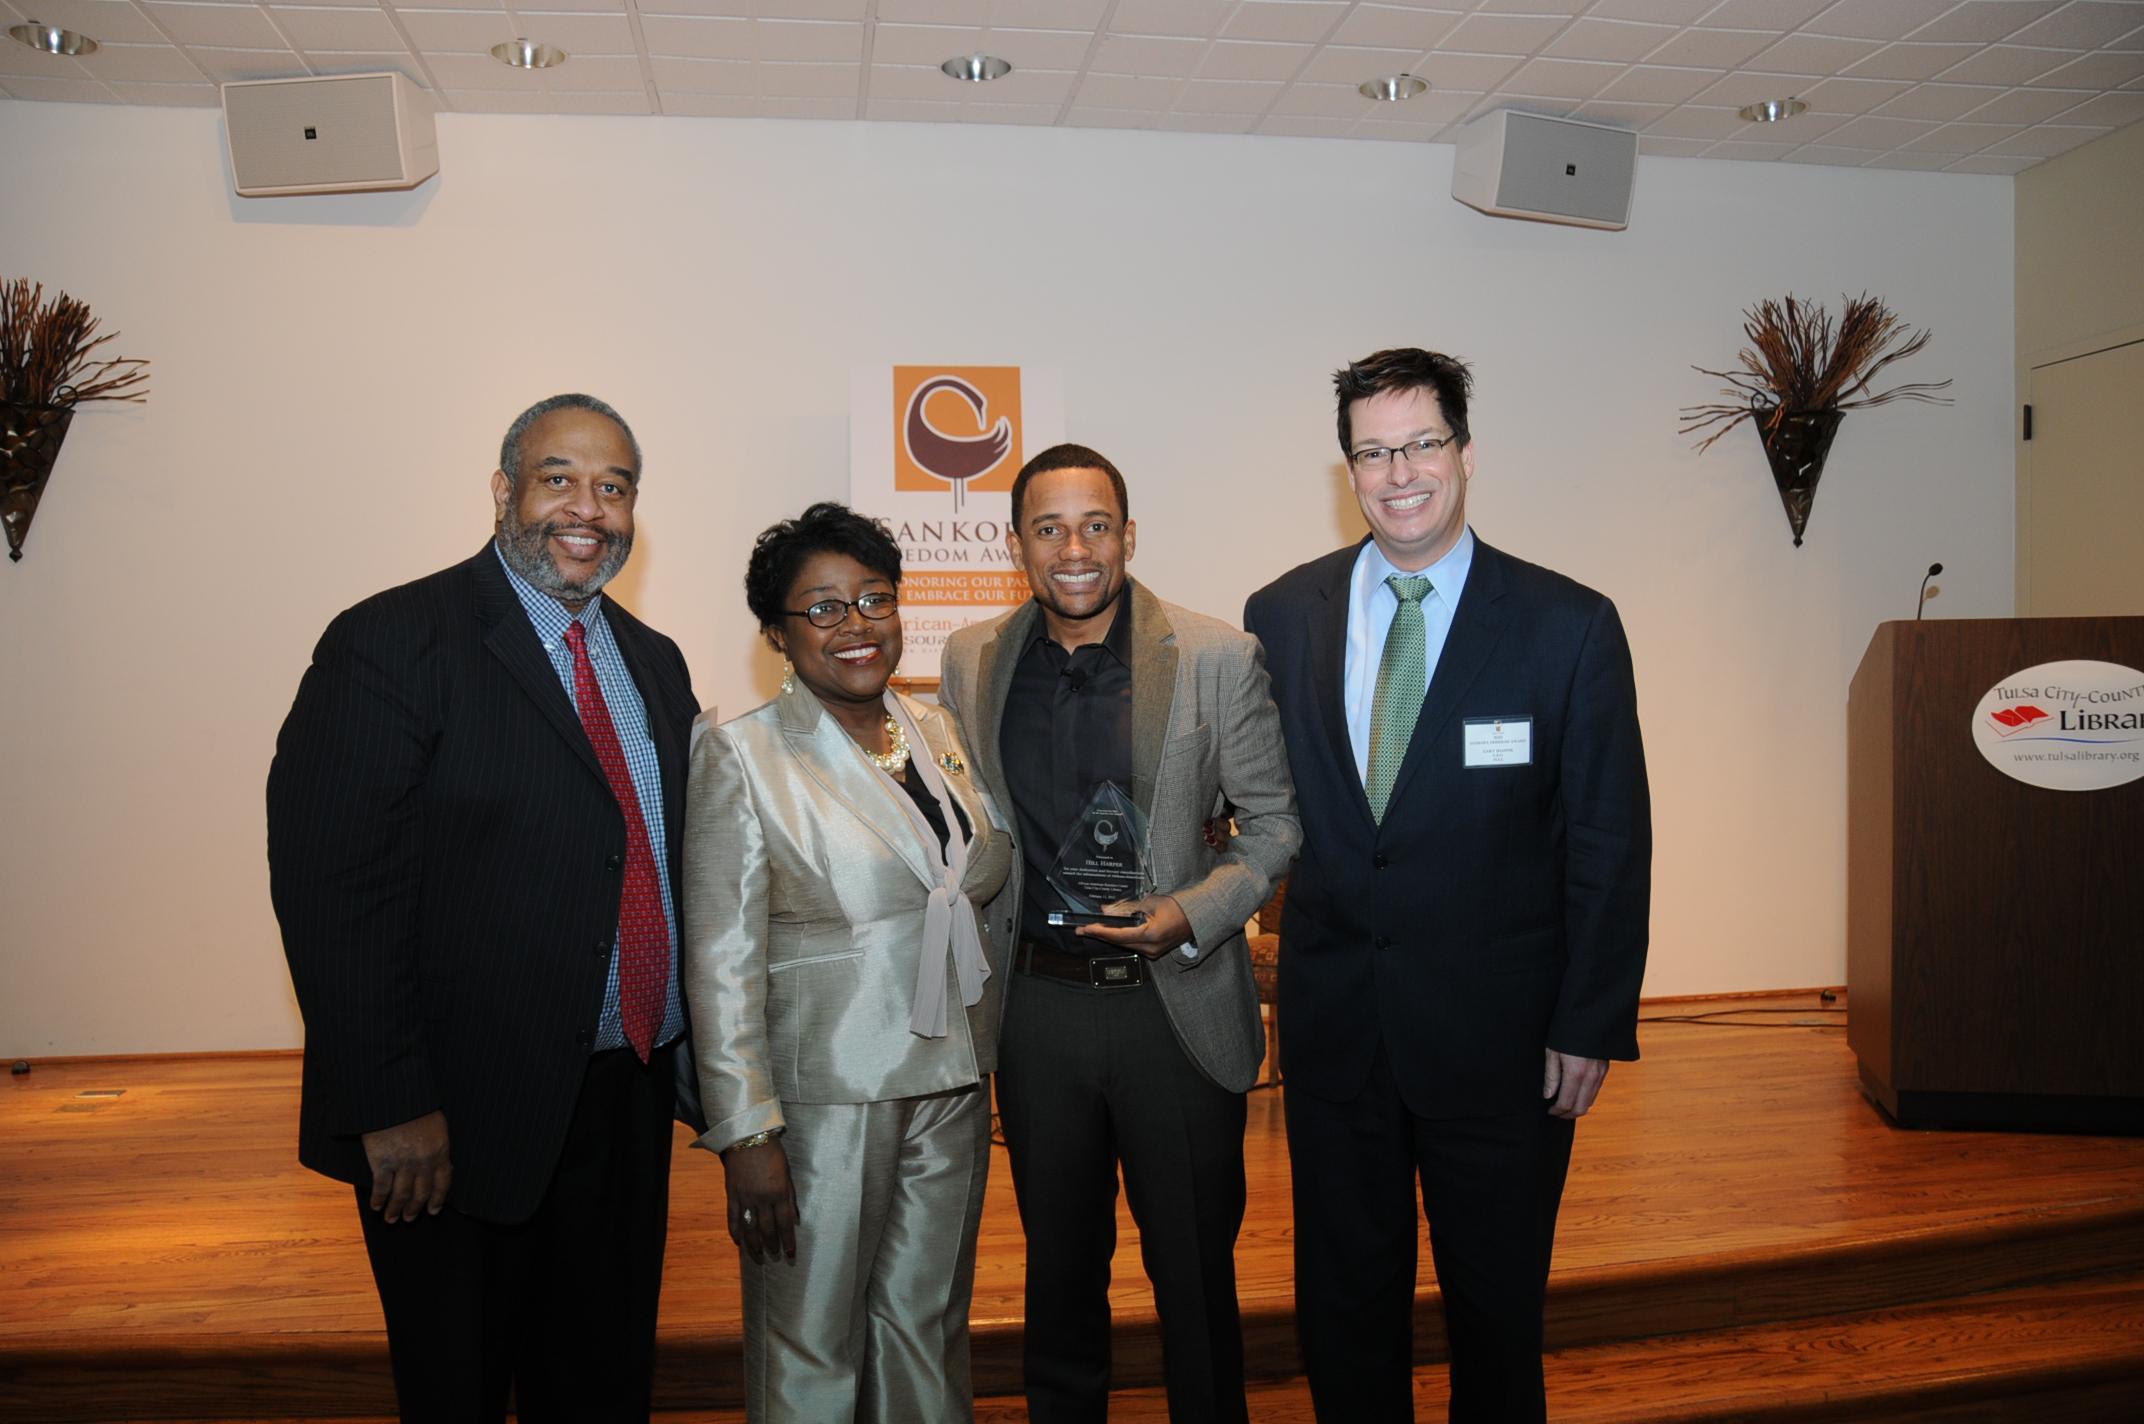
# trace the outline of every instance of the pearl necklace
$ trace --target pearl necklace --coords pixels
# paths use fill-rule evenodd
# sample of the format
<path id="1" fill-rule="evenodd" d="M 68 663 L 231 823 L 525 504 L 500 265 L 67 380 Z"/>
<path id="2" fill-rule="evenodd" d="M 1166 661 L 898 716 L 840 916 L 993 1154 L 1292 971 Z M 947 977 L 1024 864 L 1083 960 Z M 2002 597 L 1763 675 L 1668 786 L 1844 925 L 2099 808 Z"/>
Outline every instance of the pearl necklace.
<path id="1" fill-rule="evenodd" d="M 911 749 L 904 728 L 896 718 L 889 714 L 884 723 L 890 739 L 889 750 L 883 754 L 871 752 L 866 748 L 860 748 L 871 762 L 879 769 L 891 776 L 899 776 L 910 760 Z"/>

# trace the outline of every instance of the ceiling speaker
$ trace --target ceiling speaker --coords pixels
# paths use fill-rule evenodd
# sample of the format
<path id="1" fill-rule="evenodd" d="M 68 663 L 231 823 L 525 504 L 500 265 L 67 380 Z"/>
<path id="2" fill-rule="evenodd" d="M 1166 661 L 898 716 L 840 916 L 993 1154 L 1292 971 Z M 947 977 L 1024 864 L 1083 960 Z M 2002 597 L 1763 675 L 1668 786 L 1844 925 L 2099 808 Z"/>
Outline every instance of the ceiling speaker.
<path id="1" fill-rule="evenodd" d="M 1628 222 L 1638 138 L 1635 132 L 1587 122 L 1502 110 L 1481 116 L 1465 126 L 1457 142 L 1451 196 L 1488 214 L 1608 229 L 1624 229 Z"/>
<path id="2" fill-rule="evenodd" d="M 366 74 L 225 83 L 222 87 L 227 142 L 237 193 L 247 197 L 402 189 L 413 187 L 439 171 L 433 109 L 429 97 L 399 73 Z"/>

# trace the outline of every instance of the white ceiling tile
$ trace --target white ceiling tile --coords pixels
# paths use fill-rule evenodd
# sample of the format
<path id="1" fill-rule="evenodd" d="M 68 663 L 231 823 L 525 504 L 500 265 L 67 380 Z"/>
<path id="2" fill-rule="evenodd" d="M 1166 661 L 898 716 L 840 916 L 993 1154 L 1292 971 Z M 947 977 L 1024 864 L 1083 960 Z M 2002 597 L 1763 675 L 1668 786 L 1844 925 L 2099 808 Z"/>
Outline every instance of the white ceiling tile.
<path id="1" fill-rule="evenodd" d="M 1327 45 L 1318 49 L 1298 79 L 1306 81 L 1355 85 L 1373 78 L 1403 72 L 1420 59 L 1420 52 L 1411 50 L 1364 48 Z"/>
<path id="2" fill-rule="evenodd" d="M 101 43 L 169 43 L 165 36 L 136 6 L 125 0 L 24 0 L 21 4 L 12 6 L 26 20 L 33 19 L 67 28 L 96 39 Z"/>
<path id="3" fill-rule="evenodd" d="M 849 99 L 764 97 L 758 101 L 759 112 L 763 117 L 778 118 L 832 120 L 854 119 L 857 107 L 855 100 Z"/>
<path id="4" fill-rule="evenodd" d="M 2050 70 L 2028 82 L 2036 86 L 2067 88 L 2115 89 L 2144 78 L 2144 52 L 2127 52 L 2102 50 L 2079 58 L 2072 62 Z"/>
<path id="5" fill-rule="evenodd" d="M 683 16 L 736 19 L 749 19 L 756 11 L 756 7 L 745 0 L 647 0 L 637 8 L 644 18 L 652 15 Z"/>
<path id="6" fill-rule="evenodd" d="M 1830 143 L 1851 147 L 1884 150 L 1901 146 L 1934 130 L 1938 125 L 1914 120 L 1875 117 L 1864 115 L 1841 125 L 1826 137 Z"/>
<path id="7" fill-rule="evenodd" d="M 2080 145 L 2106 135 L 2111 129 L 2096 127 L 2073 127 L 2044 124 L 2029 128 L 2011 138 L 1990 146 L 1987 152 L 2002 155 L 2029 156 L 2039 158 L 2053 157 Z"/>
<path id="8" fill-rule="evenodd" d="M 1651 135 L 1641 135 L 1639 142 L 1639 151 L 1642 155 L 1678 158 L 1693 158 L 1699 156 L 1712 146 L 1712 140 L 1679 138 Z"/>
<path id="9" fill-rule="evenodd" d="M 2064 0 L 1970 0 L 1953 11 L 1937 18 L 1912 35 L 1917 40 L 1948 42 L 1954 41 L 1984 44 L 1999 42 L 2060 6 Z"/>
<path id="10" fill-rule="evenodd" d="M 1221 32 L 1227 38 L 1309 43 L 1323 40 L 1350 7 L 1344 3 L 1305 3 L 1301 0 L 1244 0 Z"/>
<path id="11" fill-rule="evenodd" d="M 2070 4 L 2008 37 L 2011 43 L 2035 47 L 2092 49 L 2124 36 L 2137 28 L 2139 23 L 2139 7 L 2134 3 L 2106 3 L 2102 0 L 2074 0 Z"/>
<path id="12" fill-rule="evenodd" d="M 1310 45 L 1220 40 L 1212 44 L 1198 71 L 1200 78 L 1231 80 L 1284 80 L 1292 78 L 1312 52 Z"/>
<path id="13" fill-rule="evenodd" d="M 649 54 L 706 59 L 751 60 L 756 54 L 750 21 L 730 18 L 675 17 L 644 15 L 641 21 Z M 430 42 L 419 40 L 429 48 L 434 47 Z"/>
<path id="14" fill-rule="evenodd" d="M 311 73 L 296 54 L 287 50 L 240 50 L 189 46 L 190 56 L 211 78 L 221 83 L 258 79 L 304 77 Z"/>
<path id="15" fill-rule="evenodd" d="M 448 95 L 457 111 L 476 113 L 541 113 L 549 111 L 551 96 L 541 89 L 525 90 L 449 90 Z"/>
<path id="16" fill-rule="evenodd" d="M 1488 95 L 1462 91 L 1432 91 L 1405 102 L 1404 109 L 1395 111 L 1376 101 L 1370 101 L 1371 107 L 1365 118 L 1376 118 L 1381 115 L 1399 112 L 1440 123 L 1447 123 L 1468 116 Z"/>
<path id="17" fill-rule="evenodd" d="M 1272 114 L 1261 121 L 1256 131 L 1261 134 L 1294 137 L 1319 138 L 1343 138 L 1350 134 L 1354 126 L 1354 120 L 1326 117 Z"/>
<path id="18" fill-rule="evenodd" d="M 1095 30 L 1107 8 L 1109 0 L 990 0 L 989 22 L 994 25 L 1044 29 L 1053 28 Z M 887 0 L 880 0 L 882 17 Z M 934 6 L 940 0 L 925 0 Z"/>
<path id="19" fill-rule="evenodd" d="M 759 0 L 751 12 L 762 17 L 861 22 L 869 18 L 871 0 Z"/>
<path id="20" fill-rule="evenodd" d="M 1173 108 L 1179 112 L 1250 114 L 1262 113 L 1280 93 L 1283 86 L 1276 82 L 1244 82 L 1194 80 L 1186 83 L 1177 95 Z"/>
<path id="21" fill-rule="evenodd" d="M 0 77 L 0 91 L 18 99 L 53 102 L 114 103 L 118 97 L 103 84 L 90 79 L 33 77 L 9 74 Z"/>
<path id="22" fill-rule="evenodd" d="M 1204 41 L 1172 38 L 1122 36 L 1113 34 L 1103 39 L 1089 68 L 1099 72 L 1184 77 L 1194 71 L 1205 49 Z"/>
<path id="23" fill-rule="evenodd" d="M 1569 22 L 1559 17 L 1476 14 L 1468 17 L 1450 31 L 1440 43 L 1441 48 L 1454 51 L 1488 54 L 1532 54 L 1551 40 Z"/>
<path id="24" fill-rule="evenodd" d="M 987 96 L 990 101 L 1025 104 L 1062 104 L 1069 96 L 1077 75 L 1071 72 L 1034 69 L 1016 69 L 1007 76 L 983 86 L 960 83 L 961 97 L 971 102 Z"/>
<path id="25" fill-rule="evenodd" d="M 1444 42 L 1456 23 L 1457 16 L 1442 13 L 1366 4 L 1356 6 L 1334 34 L 1331 43 L 1344 45 L 1409 50 L 1422 53 Z"/>
<path id="26" fill-rule="evenodd" d="M 1786 76 L 1739 71 L 1727 75 L 1690 98 L 1692 103 L 1713 107 L 1738 108 L 1768 100 L 1797 97 L 1803 88 L 1812 88 L 1820 81 L 1810 76 Z"/>
<path id="27" fill-rule="evenodd" d="M 1583 105 L 1573 112 L 1573 117 L 1610 124 L 1618 127 L 1640 129 L 1665 115 L 1671 106 L 1656 104 L 1644 104 L 1615 101 L 1593 100 Z"/>
<path id="28" fill-rule="evenodd" d="M 731 59 L 706 59 L 657 56 L 651 60 L 651 66 L 658 88 L 666 93 L 671 91 L 739 96 L 756 95 L 758 91 L 757 66 L 748 62 Z"/>
<path id="29" fill-rule="evenodd" d="M 309 53 L 312 69 L 317 75 L 328 76 L 391 72 L 399 73 L 421 88 L 431 88 L 433 81 L 415 55 L 406 49 L 398 53 L 331 52 L 323 51 Z"/>
<path id="30" fill-rule="evenodd" d="M 1992 175 L 2013 175 L 2042 161 L 2034 157 L 2004 156 L 1982 154 L 1959 159 L 1948 166 L 1945 171 L 1949 172 Z"/>
<path id="31" fill-rule="evenodd" d="M 1873 110 L 1880 115 L 1942 121 L 1959 119 L 2005 91 L 1993 87 L 1944 84 L 1922 84 Z"/>
<path id="32" fill-rule="evenodd" d="M 2103 48 L 2112 50 L 2129 51 L 2144 50 L 2144 26 L 2140 26 L 2138 29 L 2121 38 L 2107 43 Z"/>
<path id="33" fill-rule="evenodd" d="M 629 21 L 622 15 L 554 13 L 523 18 L 522 35 L 551 44 L 574 56 L 588 54 L 607 55 L 634 54 L 637 50 Z"/>
<path id="34" fill-rule="evenodd" d="M 978 28 L 989 23 L 990 11 L 988 0 L 879 0 L 877 17 L 882 26 L 888 23 L 924 23 Z"/>
<path id="35" fill-rule="evenodd" d="M 553 11 L 622 13 L 626 8 L 623 0 L 512 0 L 512 9 L 524 18 Z M 316 3 L 318 0 L 302 0 L 302 3 Z"/>
<path id="36" fill-rule="evenodd" d="M 666 114 L 689 117 L 734 118 L 757 117 L 757 100 L 748 96 L 712 93 L 672 92 L 666 90 L 661 93 L 661 107 Z"/>
<path id="37" fill-rule="evenodd" d="M 1430 56 L 1414 71 L 1438 88 L 1475 92 L 1490 92 L 1524 61 L 1518 56 L 1493 55 L 1438 53 Z"/>
<path id="38" fill-rule="evenodd" d="M 149 3 L 144 6 L 154 20 L 181 44 L 262 49 L 286 47 L 284 40 L 259 7 L 252 5 Z"/>
<path id="39" fill-rule="evenodd" d="M 1176 78 L 1089 73 L 1079 82 L 1077 102 L 1096 108 L 1161 111 L 1171 105 L 1183 81 Z"/>
<path id="40" fill-rule="evenodd" d="M 796 98 L 858 98 L 862 88 L 862 66 L 858 64 L 792 64 L 771 63 L 760 65 L 758 77 L 761 95 L 771 97 Z"/>
<path id="41" fill-rule="evenodd" d="M 112 82 L 107 86 L 128 104 L 149 107 L 181 107 L 214 108 L 220 106 L 220 91 L 215 86 L 205 83 L 185 84 Z"/>
<path id="42" fill-rule="evenodd" d="M 1166 131 L 1224 133 L 1247 133 L 1258 123 L 1258 114 L 1190 112 L 1178 111 L 1164 115 L 1156 127 Z"/>
<path id="43" fill-rule="evenodd" d="M 1503 91 L 1521 96 L 1583 100 L 1591 98 L 1626 69 L 1621 63 L 1600 63 L 1573 60 L 1538 58 L 1527 62 L 1500 85 Z"/>
<path id="44" fill-rule="evenodd" d="M 964 102 L 968 96 L 964 91 L 968 87 L 964 82 L 950 79 L 933 66 L 898 66 L 872 64 L 869 77 L 868 96 L 873 99 L 910 99 L 931 102 Z"/>
<path id="45" fill-rule="evenodd" d="M 1763 72 L 1802 74 L 1835 74 L 1877 52 L 1883 46 L 1877 41 L 1833 38 L 1798 34 L 1788 36 L 1744 62 L 1742 68 Z"/>
<path id="46" fill-rule="evenodd" d="M 1977 47 L 1966 45 L 1907 43 L 1889 45 L 1847 69 L 1846 74 L 1859 77 L 1923 80 L 1941 73 L 1977 52 Z"/>
<path id="47" fill-rule="evenodd" d="M 1955 0 L 1839 0 L 1810 23 L 1808 29 L 1821 34 L 1883 40 L 1899 39 L 1954 7 Z"/>
<path id="48" fill-rule="evenodd" d="M 398 11 L 404 25 L 421 51 L 434 51 L 483 54 L 493 46 L 516 38 L 516 28 L 509 16 L 497 11 L 412 10 Z"/>
<path id="49" fill-rule="evenodd" d="M 283 34 L 301 50 L 378 51 L 402 48 L 402 40 L 384 11 L 375 6 L 356 8 L 305 6 L 275 6 L 268 11 Z"/>
<path id="50" fill-rule="evenodd" d="M 1091 32 L 993 28 L 987 35 L 987 52 L 1006 58 L 1018 68 L 1034 69 L 1076 70 L 1083 68 L 1095 39 Z M 956 49 L 939 54 L 937 62 L 964 51 Z"/>
<path id="51" fill-rule="evenodd" d="M 1908 91 L 1912 86 L 1905 81 L 1865 80 L 1834 77 L 1796 95 L 1821 112 L 1864 114 Z"/>
<path id="52" fill-rule="evenodd" d="M 2020 85 L 2067 61 L 2069 57 L 2065 52 L 2040 50 L 2009 46 L 1990 46 L 1945 72 L 1941 77 L 1948 82 L 1983 83 L 1997 85 Z"/>
<path id="53" fill-rule="evenodd" d="M 547 112 L 586 115 L 645 115 L 651 112 L 648 98 L 643 90 L 622 92 L 550 92 Z M 854 116 L 852 106 L 848 116 Z"/>
<path id="54" fill-rule="evenodd" d="M 1628 62 L 1648 56 L 1679 32 L 1670 26 L 1585 18 L 1576 21 L 1541 51 L 1547 56 L 1570 59 Z M 1722 63 L 1735 63 L 1737 59 L 1727 59 Z"/>
<path id="55" fill-rule="evenodd" d="M 640 59 L 636 56 L 575 55 L 567 64 L 543 71 L 541 76 L 544 86 L 556 91 L 581 92 L 626 92 L 644 87 L 645 81 Z"/>
<path id="56" fill-rule="evenodd" d="M 1725 0 L 1702 18 L 1707 27 L 1785 31 L 1802 26 L 1813 16 L 1825 9 L 1834 0 Z"/>
<path id="57" fill-rule="evenodd" d="M 1725 140 L 1712 145 L 1703 155 L 1708 158 L 1747 161 L 1775 161 L 1800 146 L 1794 143 L 1778 142 Z"/>
<path id="58" fill-rule="evenodd" d="M 2119 127 L 2144 120 L 2144 92 L 2112 92 L 2099 95 L 2060 114 L 2062 123 L 2090 126 L 2107 125 Z M 2036 91 L 2053 94 L 2062 91 Z"/>
<path id="59" fill-rule="evenodd" d="M 1752 127 L 1732 109 L 1683 105 L 1646 127 L 1646 133 L 1660 136 L 1717 140 L 1738 134 Z"/>
<path id="60" fill-rule="evenodd" d="M 1164 35 L 1207 37 L 1214 34 L 1231 9 L 1230 0 L 1120 0 L 1110 20 L 1110 31 L 1119 34 Z"/>
<path id="61" fill-rule="evenodd" d="M 1153 127 L 1162 115 L 1147 111 L 1100 108 L 1074 107 L 1067 115 L 1065 121 L 1069 126 L 1088 128 L 1142 129 Z"/>
<path id="62" fill-rule="evenodd" d="M 90 77 L 109 82 L 172 84 L 200 84 L 205 82 L 202 71 L 172 45 L 109 45 L 104 46 L 94 55 L 81 58 L 78 62 Z"/>
<path id="63" fill-rule="evenodd" d="M 1358 123 L 1353 136 L 1366 139 L 1419 143 L 1430 141 L 1447 126 L 1443 123 L 1402 120 L 1365 119 Z"/>
<path id="64" fill-rule="evenodd" d="M 519 69 L 503 64 L 486 54 L 442 53 L 427 56 L 427 66 L 440 87 L 447 90 L 468 89 L 523 91 L 533 92 L 543 88 L 539 72 Z"/>
<path id="65" fill-rule="evenodd" d="M 873 98 L 865 105 L 864 116 L 873 121 L 910 122 L 959 122 L 965 105 L 957 102 L 938 102 L 910 99 L 889 99 Z"/>
<path id="66" fill-rule="evenodd" d="M 1697 28 L 1683 31 L 1647 56 L 1648 63 L 1713 68 L 1734 68 L 1772 45 L 1778 37 L 1770 32 Z"/>
<path id="67" fill-rule="evenodd" d="M 1489 12 L 1508 12 L 1569 17 L 1585 10 L 1590 0 L 1472 0 L 1478 9 Z M 1454 0 L 1432 0 L 1450 8 Z"/>
<path id="68" fill-rule="evenodd" d="M 763 60 L 798 62 L 861 62 L 863 49 L 864 28 L 861 24 L 840 22 L 768 20 L 752 21 L 758 57 Z"/>
<path id="69" fill-rule="evenodd" d="M 1779 161 L 1827 166 L 1860 167 L 1877 155 L 1875 151 L 1827 145 L 1810 145 L 1796 150 Z"/>
<path id="70" fill-rule="evenodd" d="M 1290 85 L 1271 108 L 1274 114 L 1291 116 L 1354 120 L 1365 115 L 1374 101 L 1367 99 L 1353 87 L 1344 85 L 1303 83 Z"/>
<path id="71" fill-rule="evenodd" d="M 2089 96 L 2085 92 L 2053 89 L 2010 89 L 1992 88 L 1987 91 L 1995 96 L 1981 107 L 1970 112 L 1969 117 L 1978 122 L 2029 124 L 2044 121 L 2073 107 Z"/>
<path id="72" fill-rule="evenodd" d="M 1603 88 L 1597 97 L 1601 99 L 1648 103 L 1674 104 L 1683 102 L 1723 77 L 1720 71 L 1708 69 L 1656 67 L 1642 65 L 1633 67 Z"/>
<path id="73" fill-rule="evenodd" d="M 1597 0 L 1588 14 L 1595 17 L 1657 22 L 1679 26 L 1689 24 L 1713 8 L 1718 0 Z"/>
<path id="74" fill-rule="evenodd" d="M 982 29 L 951 26 L 928 26 L 880 23 L 875 30 L 872 45 L 872 62 L 915 65 L 936 65 L 949 58 L 986 49 Z M 986 52 L 995 53 L 1017 65 L 1023 62 L 1024 56 L 1005 53 L 1003 49 L 989 48 Z"/>
<path id="75" fill-rule="evenodd" d="M 1977 152 L 2022 131 L 2022 125 L 1967 123 L 1947 123 L 1928 133 L 1909 141 L 1905 147 L 1913 151 L 1948 155 L 1952 157 Z"/>
<path id="76" fill-rule="evenodd" d="M 1053 104 L 991 103 L 971 102 L 965 106 L 967 117 L 975 122 L 1045 126 L 1055 125 L 1061 106 Z"/>
<path id="77" fill-rule="evenodd" d="M 1864 166 L 1873 169 L 1939 171 L 1953 161 L 1949 155 L 1897 151 L 1879 156 Z"/>

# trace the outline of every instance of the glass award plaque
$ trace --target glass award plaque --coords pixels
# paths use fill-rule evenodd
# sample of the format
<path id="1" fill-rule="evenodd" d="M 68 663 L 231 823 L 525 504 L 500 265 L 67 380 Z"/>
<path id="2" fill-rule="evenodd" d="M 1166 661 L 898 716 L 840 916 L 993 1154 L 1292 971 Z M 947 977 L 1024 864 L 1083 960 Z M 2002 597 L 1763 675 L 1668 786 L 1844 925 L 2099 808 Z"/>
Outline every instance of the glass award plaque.
<path id="1" fill-rule="evenodd" d="M 1149 895 L 1153 890 L 1147 821 L 1129 795 L 1113 781 L 1105 781 L 1096 788 L 1059 850 L 1046 877 L 1068 908 L 1048 913 L 1048 924 L 1064 926 L 1094 925 L 1129 926 L 1144 923 L 1144 914 L 1106 914 L 1103 906 Z"/>

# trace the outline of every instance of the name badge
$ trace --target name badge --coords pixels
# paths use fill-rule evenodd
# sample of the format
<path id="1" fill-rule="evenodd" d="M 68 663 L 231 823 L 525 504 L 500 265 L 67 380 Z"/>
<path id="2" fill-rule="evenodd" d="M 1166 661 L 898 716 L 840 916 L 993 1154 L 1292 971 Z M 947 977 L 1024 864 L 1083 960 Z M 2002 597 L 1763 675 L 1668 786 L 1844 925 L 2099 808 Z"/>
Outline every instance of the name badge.
<path id="1" fill-rule="evenodd" d="M 1532 717 L 1466 718 L 1463 723 L 1463 767 L 1470 768 L 1528 765 L 1532 763 L 1531 743 Z"/>

